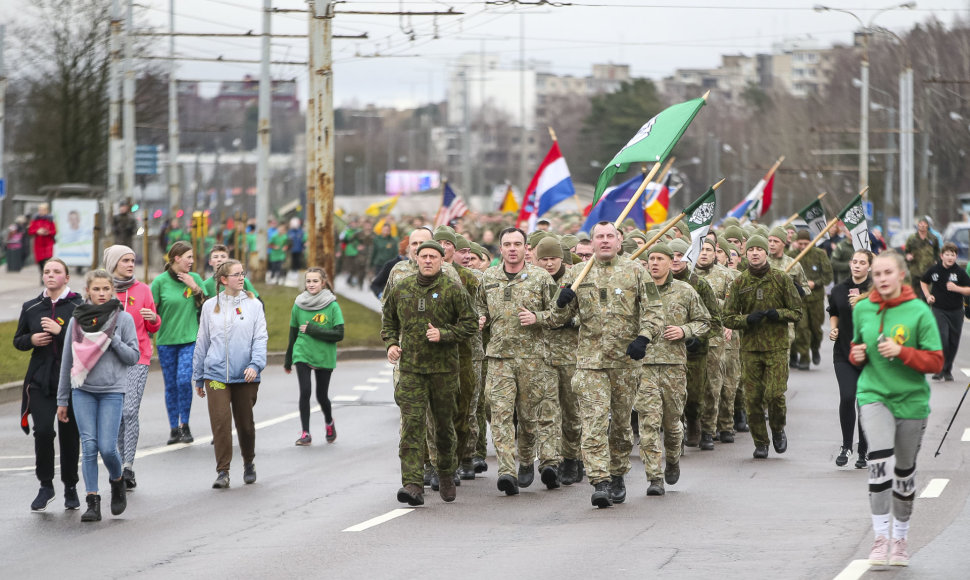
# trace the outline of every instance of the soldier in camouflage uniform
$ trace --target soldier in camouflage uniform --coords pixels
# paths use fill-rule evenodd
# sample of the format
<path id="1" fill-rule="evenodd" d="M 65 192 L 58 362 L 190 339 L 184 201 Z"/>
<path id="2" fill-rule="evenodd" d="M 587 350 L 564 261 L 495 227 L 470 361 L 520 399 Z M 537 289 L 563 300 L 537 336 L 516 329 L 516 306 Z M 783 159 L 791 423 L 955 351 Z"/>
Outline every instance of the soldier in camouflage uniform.
<path id="1" fill-rule="evenodd" d="M 462 287 L 440 273 L 444 250 L 435 242 L 425 242 L 418 247 L 417 258 L 420 267 L 418 273 L 401 281 L 385 295 L 381 336 L 386 346 L 388 361 L 400 367 L 400 378 L 395 387 L 395 400 L 401 411 L 401 434 L 399 450 L 403 486 L 398 492 L 398 500 L 409 505 L 423 505 L 422 472 L 427 432 L 427 410 L 429 405 L 434 418 L 439 473 L 453 473 L 457 467 L 454 421 L 456 412 L 457 384 L 453 378 L 459 370 L 458 343 L 471 337 L 478 329 L 469 295 Z M 439 486 L 443 501 L 454 501 L 456 489 L 451 477 L 443 477 Z"/>
<path id="2" fill-rule="evenodd" d="M 777 453 L 783 453 L 787 450 L 785 393 L 787 389 L 788 369 L 785 358 L 788 349 L 786 340 L 788 324 L 799 320 L 802 314 L 800 297 L 790 277 L 767 263 L 768 241 L 756 234 L 748 240 L 746 254 L 749 268 L 731 284 L 726 300 L 723 321 L 727 327 L 741 331 L 741 375 L 749 424 L 755 447 L 754 458 L 764 459 L 768 454 L 768 432 L 765 425 L 766 415 L 772 431 L 771 439 Z"/>
<path id="3" fill-rule="evenodd" d="M 577 368 L 572 384 L 578 395 L 582 424 L 581 448 L 588 478 L 594 489 L 591 499 L 593 505 L 602 509 L 624 500 L 626 492 L 623 477 L 630 469 L 630 455 L 633 445 L 631 428 L 629 419 L 639 382 L 640 364 L 649 342 L 660 339 L 664 325 L 663 306 L 655 285 L 643 269 L 627 259 L 617 256 L 621 244 L 620 234 L 611 222 L 599 222 L 593 229 L 594 262 L 575 292 L 569 287 L 577 278 L 581 268 L 570 269 L 562 279 L 553 318 L 553 325 L 561 326 L 578 315 L 580 323 Z"/>
<path id="4" fill-rule="evenodd" d="M 917 224 L 917 232 L 908 237 L 905 247 L 905 257 L 909 269 L 910 279 L 917 282 L 911 284 L 917 295 L 922 300 L 926 300 L 921 286 L 918 282 L 929 268 L 935 264 L 941 252 L 938 239 L 929 229 L 929 223 L 926 217 L 921 217 Z"/>
<path id="5" fill-rule="evenodd" d="M 683 425 L 681 421 L 687 396 L 686 375 L 687 353 L 685 343 L 693 338 L 706 335 L 710 329 L 710 315 L 697 293 L 688 283 L 674 279 L 671 270 L 674 254 L 669 244 L 657 243 L 648 250 L 648 271 L 661 296 L 665 313 L 665 326 L 662 337 L 647 346 L 643 369 L 634 405 L 639 415 L 640 454 L 649 484 L 647 495 L 656 496 L 665 494 L 664 481 L 672 485 L 679 481 L 680 471 L 679 462 L 683 437 Z M 666 467 L 662 468 L 663 451 L 660 440 L 661 428 L 664 434 L 663 447 L 666 451 Z"/>
<path id="6" fill-rule="evenodd" d="M 711 377 L 708 359 L 713 358 L 709 345 L 711 337 L 720 337 L 724 331 L 720 318 L 720 308 L 713 290 L 705 279 L 690 271 L 687 262 L 681 259 L 689 249 L 689 245 L 685 239 L 674 239 L 669 244 L 674 256 L 671 271 L 675 279 L 688 283 L 698 293 L 710 316 L 710 334 L 696 336 L 686 341 L 687 359 L 687 399 L 684 411 L 687 427 L 687 435 L 686 446 L 699 446 L 703 450 L 714 450 L 713 436 L 716 431 L 716 416 L 721 388 L 714 389 L 711 379 L 720 381 L 719 367 L 714 370 L 718 372 L 717 377 Z M 702 417 L 707 417 L 707 422 L 702 424 Z"/>
<path id="7" fill-rule="evenodd" d="M 790 264 L 795 264 L 787 272 L 792 279 L 800 296 L 804 298 L 810 291 L 808 280 L 800 263 L 795 263 L 792 257 L 785 254 L 787 234 L 782 228 L 776 227 L 770 231 L 768 235 L 764 237 L 768 240 L 769 248 L 768 262 L 770 266 L 785 272 Z M 789 365 L 794 367 L 797 363 L 797 356 L 794 349 L 795 331 L 795 324 L 789 324 Z"/>
<path id="8" fill-rule="evenodd" d="M 580 464 L 581 459 L 580 438 L 581 423 L 577 396 L 572 386 L 572 381 L 576 367 L 576 352 L 578 344 L 578 322 L 574 319 L 566 322 L 563 326 L 551 328 L 545 332 L 548 341 L 550 361 L 556 375 L 559 408 L 561 412 L 562 451 L 563 461 L 561 472 L 561 481 L 563 485 L 570 485 L 581 481 Z M 565 275 L 567 268 L 563 263 L 563 254 L 561 245 L 552 238 L 545 238 L 539 242 L 533 251 L 539 266 L 546 270 L 557 284 Z M 550 289 L 553 296 L 558 290 L 558 285 Z"/>
<path id="9" fill-rule="evenodd" d="M 812 362 L 817 366 L 821 363 L 820 348 L 822 340 L 822 327 L 825 317 L 825 286 L 833 281 L 831 262 L 824 250 L 812 246 L 799 262 L 806 274 L 810 290 L 803 299 L 803 315 L 796 326 L 796 337 L 794 345 L 798 358 L 797 368 L 801 370 L 809 370 L 809 350 L 811 350 Z M 797 233 L 793 249 L 797 254 L 808 248 L 811 243 L 811 236 L 807 230 L 802 230 Z"/>
<path id="10" fill-rule="evenodd" d="M 491 430 L 499 465 L 498 489 L 509 495 L 517 495 L 520 487 L 528 487 L 534 479 L 534 461 L 538 446 L 541 481 L 550 489 L 560 487 L 559 466 L 561 459 L 561 430 L 555 374 L 548 362 L 548 354 L 543 329 L 550 327 L 551 290 L 554 286 L 553 278 L 544 270 L 525 261 L 525 233 L 516 228 L 508 228 L 499 235 L 503 263 L 485 271 L 477 301 L 481 327 L 489 327 L 490 337 L 486 352 L 488 364 L 485 391 L 491 411 Z M 519 462 L 518 477 L 514 476 L 516 442 Z M 518 439 L 513 422 L 513 411 L 518 418 Z"/>

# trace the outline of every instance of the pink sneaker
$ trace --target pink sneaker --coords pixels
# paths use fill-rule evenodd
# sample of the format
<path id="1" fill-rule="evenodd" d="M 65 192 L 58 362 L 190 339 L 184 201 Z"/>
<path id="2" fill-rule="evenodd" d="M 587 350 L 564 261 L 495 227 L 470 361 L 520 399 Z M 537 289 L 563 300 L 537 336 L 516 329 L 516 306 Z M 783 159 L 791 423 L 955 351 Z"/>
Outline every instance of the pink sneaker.
<path id="1" fill-rule="evenodd" d="M 304 431 L 301 434 L 300 439 L 296 440 L 295 445 L 300 446 L 309 446 L 312 442 L 312 438 L 308 432 Z"/>
<path id="2" fill-rule="evenodd" d="M 337 436 L 334 423 L 332 422 L 326 425 L 326 439 L 328 443 L 332 443 L 336 440 Z"/>
<path id="3" fill-rule="evenodd" d="M 889 538 L 882 536 L 877 536 L 873 544 L 869 557 L 869 564 L 876 566 L 887 565 L 889 562 Z M 905 546 L 905 541 L 903 541 L 903 545 Z"/>
<path id="4" fill-rule="evenodd" d="M 889 563 L 892 566 L 908 566 L 910 557 L 907 550 L 907 543 L 906 539 L 897 539 L 892 541 L 892 548 Z"/>

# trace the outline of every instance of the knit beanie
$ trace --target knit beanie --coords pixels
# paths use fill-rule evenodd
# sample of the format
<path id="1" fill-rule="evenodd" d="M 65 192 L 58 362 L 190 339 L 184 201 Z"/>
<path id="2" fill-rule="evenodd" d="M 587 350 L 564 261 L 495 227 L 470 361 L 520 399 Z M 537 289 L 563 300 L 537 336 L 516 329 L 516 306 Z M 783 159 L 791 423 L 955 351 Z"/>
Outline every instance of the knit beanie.
<path id="1" fill-rule="evenodd" d="M 690 245 L 685 239 L 681 238 L 677 238 L 671 241 L 667 244 L 674 253 L 686 254 L 690 250 Z"/>
<path id="2" fill-rule="evenodd" d="M 457 237 L 455 231 L 451 227 L 444 225 L 438 227 L 434 230 L 433 237 L 433 241 L 440 241 L 444 240 L 450 242 L 457 247 Z"/>
<path id="3" fill-rule="evenodd" d="M 123 245 L 112 245 L 104 250 L 102 263 L 104 268 L 108 273 L 113 275 L 116 268 L 122 257 L 128 254 L 135 254 L 134 250 L 127 246 Z"/>
<path id="4" fill-rule="evenodd" d="M 548 257 L 559 258 L 563 258 L 563 252 L 560 244 L 553 236 L 544 236 L 533 249 L 536 260 Z"/>
<path id="5" fill-rule="evenodd" d="M 747 237 L 744 231 L 741 227 L 735 225 L 731 225 L 724 229 L 723 235 L 725 239 L 736 239 L 740 241 L 744 241 Z"/>
<path id="6" fill-rule="evenodd" d="M 456 236 L 457 242 L 455 245 L 455 249 L 457 250 L 470 249 L 470 243 L 463 235 L 457 234 Z"/>
<path id="7" fill-rule="evenodd" d="M 783 242 L 787 244 L 787 232 L 783 228 L 779 227 L 773 227 L 769 233 L 769 237 L 775 237 L 779 239 Z"/>
<path id="8" fill-rule="evenodd" d="M 660 242 L 653 245 L 646 251 L 641 255 L 647 255 L 655 253 L 660 253 L 665 255 L 673 259 L 673 251 L 668 243 Z"/>
<path id="9" fill-rule="evenodd" d="M 755 248 L 760 248 L 768 252 L 769 248 L 767 240 L 762 236 L 757 234 L 748 239 L 746 249 Z"/>
<path id="10" fill-rule="evenodd" d="M 799 240 L 804 240 L 809 241 L 813 238 L 811 238 L 811 234 L 806 230 L 799 230 L 796 235 L 796 239 Z"/>
<path id="11" fill-rule="evenodd" d="M 417 250 L 416 254 L 418 254 L 424 249 L 430 248 L 440 253 L 442 257 L 445 255 L 445 252 L 441 245 L 435 241 L 426 241 L 419 246 Z"/>
<path id="12" fill-rule="evenodd" d="M 536 230 L 530 234 L 527 238 L 527 243 L 530 247 L 535 248 L 542 239 L 550 235 L 548 232 L 541 230 Z"/>

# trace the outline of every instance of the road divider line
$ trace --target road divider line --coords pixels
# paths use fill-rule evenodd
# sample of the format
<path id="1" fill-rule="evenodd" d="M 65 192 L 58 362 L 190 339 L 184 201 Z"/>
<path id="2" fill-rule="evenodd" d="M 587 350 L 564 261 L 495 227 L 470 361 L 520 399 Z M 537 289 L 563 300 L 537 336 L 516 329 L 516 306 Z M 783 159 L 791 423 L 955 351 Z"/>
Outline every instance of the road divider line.
<path id="1" fill-rule="evenodd" d="M 382 376 L 393 376 L 393 370 L 383 370 L 378 372 L 378 374 Z"/>
<path id="2" fill-rule="evenodd" d="M 931 479 L 930 481 L 919 496 L 919 498 L 936 498 L 940 496 L 947 485 L 950 479 Z"/>
<path id="3" fill-rule="evenodd" d="M 360 532 L 397 518 L 408 514 L 413 511 L 413 508 L 398 508 L 380 516 L 371 519 L 361 523 L 342 530 L 344 532 Z"/>
<path id="4" fill-rule="evenodd" d="M 360 395 L 340 395 L 333 397 L 333 402 L 355 402 L 360 399 Z"/>
<path id="5" fill-rule="evenodd" d="M 373 385 L 358 385 L 353 387 L 353 390 L 358 391 L 374 391 L 378 390 L 378 387 Z"/>
<path id="6" fill-rule="evenodd" d="M 212 435 L 195 437 L 193 443 L 189 444 L 180 443 L 171 445 L 163 445 L 145 449 L 141 449 L 136 452 L 136 458 L 140 458 L 174 451 L 191 446 L 208 445 L 212 440 Z M 299 411 L 286 414 L 281 416 L 256 423 L 254 426 L 257 430 L 272 426 L 299 417 Z M 236 431 L 232 430 L 232 435 L 236 436 Z"/>
<path id="7" fill-rule="evenodd" d="M 968 428 L 964 430 L 964 432 L 961 441 L 965 442 L 970 441 L 970 428 Z"/>
<path id="8" fill-rule="evenodd" d="M 368 378 L 367 381 L 369 383 L 374 383 L 385 384 L 391 382 L 391 379 L 387 378 L 381 378 L 377 377 L 379 378 Z"/>
<path id="9" fill-rule="evenodd" d="M 863 576 L 869 569 L 870 565 L 867 559 L 862 559 L 858 560 L 854 560 L 847 565 L 835 578 L 834 580 L 857 580 Z"/>
<path id="10" fill-rule="evenodd" d="M 966 376 L 970 377 L 970 368 L 961 368 L 961 370 Z"/>

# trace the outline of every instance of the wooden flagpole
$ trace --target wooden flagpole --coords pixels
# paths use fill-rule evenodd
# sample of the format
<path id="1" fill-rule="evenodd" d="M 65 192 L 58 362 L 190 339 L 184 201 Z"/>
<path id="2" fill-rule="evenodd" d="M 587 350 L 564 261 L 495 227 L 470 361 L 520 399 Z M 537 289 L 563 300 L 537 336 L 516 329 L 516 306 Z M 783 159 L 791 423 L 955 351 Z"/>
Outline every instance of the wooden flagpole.
<path id="1" fill-rule="evenodd" d="M 631 260 L 637 258 L 651 246 L 655 244 L 664 234 L 672 228 L 682 219 L 687 215 L 682 211 L 674 220 L 668 220 L 667 225 L 662 228 L 658 234 L 657 234 L 646 243 L 635 251 L 630 257 Z M 727 180 L 723 178 L 711 187 L 715 191 Z"/>
<path id="2" fill-rule="evenodd" d="M 807 254 L 810 249 L 814 247 L 817 242 L 840 220 L 837 214 L 836 216 L 829 221 L 826 226 L 811 242 L 811 243 L 794 258 L 793 262 L 786 266 L 785 270 L 786 274 L 803 256 Z M 864 195 L 870 187 L 866 186 L 859 195 Z"/>

